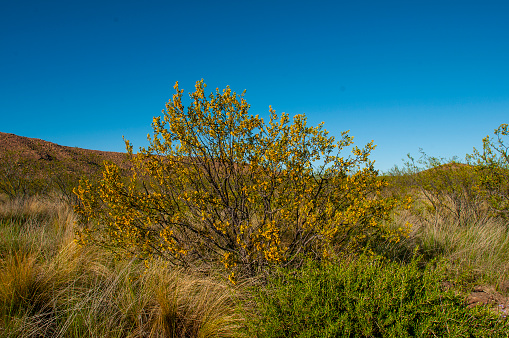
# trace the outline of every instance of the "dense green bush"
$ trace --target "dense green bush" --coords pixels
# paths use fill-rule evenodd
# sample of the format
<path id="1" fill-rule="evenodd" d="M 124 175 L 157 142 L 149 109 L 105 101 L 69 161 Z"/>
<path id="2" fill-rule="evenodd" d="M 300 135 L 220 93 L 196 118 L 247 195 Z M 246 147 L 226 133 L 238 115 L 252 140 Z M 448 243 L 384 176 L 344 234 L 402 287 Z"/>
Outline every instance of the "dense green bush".
<path id="1" fill-rule="evenodd" d="M 442 290 L 441 283 L 444 266 L 440 264 L 428 264 L 425 268 L 421 267 L 419 259 L 415 258 L 407 265 L 362 255 L 358 260 L 344 261 L 337 264 L 325 264 L 310 263 L 299 272 L 281 272 L 270 279 L 268 285 L 259 292 L 257 300 L 258 316 L 252 316 L 250 331 L 251 335 L 261 337 L 454 337 L 490 337 L 503 335 L 501 329 L 508 329 L 506 320 L 484 308 L 467 309 L 462 297 L 450 291 Z"/>

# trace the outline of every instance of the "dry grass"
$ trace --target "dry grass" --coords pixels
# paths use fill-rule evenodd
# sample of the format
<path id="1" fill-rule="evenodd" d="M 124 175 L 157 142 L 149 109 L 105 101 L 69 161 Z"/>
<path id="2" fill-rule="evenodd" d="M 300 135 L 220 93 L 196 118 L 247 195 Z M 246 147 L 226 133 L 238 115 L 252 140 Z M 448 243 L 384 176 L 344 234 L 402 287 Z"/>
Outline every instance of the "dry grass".
<path id="1" fill-rule="evenodd" d="M 113 260 L 108 253 L 98 248 L 80 248 L 73 241 L 74 213 L 63 204 L 57 204 L 47 201 L 32 199 L 25 203 L 5 202 L 0 205 L 0 336 L 11 337 L 228 337 L 235 336 L 243 321 L 236 303 L 238 290 L 220 279 L 207 276 L 198 276 L 189 271 L 170 269 L 163 262 L 155 261 L 147 267 L 137 261 Z"/>
<path id="2" fill-rule="evenodd" d="M 509 280 L 509 222 L 503 218 L 491 216 L 488 210 L 481 203 L 475 208 L 455 205 L 453 201 L 448 201 L 450 210 L 443 209 L 438 212 L 432 208 L 425 208 L 422 203 L 416 210 L 401 211 L 395 218 L 395 226 L 400 226 L 408 222 L 413 225 L 411 235 L 394 248 L 394 255 L 406 255 L 417 247 L 422 254 L 429 259 L 439 257 L 447 259 L 455 271 L 451 271 L 457 276 L 467 281 L 482 277 L 494 284 L 500 284 L 505 281 Z M 461 217 L 455 212 L 451 212 L 459 210 Z"/>
<path id="3" fill-rule="evenodd" d="M 66 204 L 33 198 L 23 202 L 0 200 L 0 337 L 240 337 L 247 317 L 256 315 L 248 287 L 230 285 L 223 279 L 193 271 L 171 268 L 161 261 L 153 261 L 147 267 L 135 260 L 113 259 L 110 253 L 97 247 L 78 247 L 74 242 L 75 215 Z M 462 280 L 485 278 L 495 285 L 509 279 L 509 226 L 502 219 L 485 215 L 475 219 L 468 215 L 479 215 L 479 211 L 462 207 L 460 220 L 471 219 L 471 222 L 459 221 L 455 214 L 442 210 L 438 212 L 422 204 L 415 209 L 400 212 L 391 226 L 401 226 L 408 221 L 414 225 L 410 236 L 396 246 L 388 243 L 374 242 L 378 249 L 399 258 L 409 258 L 417 246 L 426 259 L 436 257 L 445 258 L 451 262 L 451 273 Z M 239 307 L 240 299 L 244 299 L 244 308 Z M 451 199 L 451 210 L 457 210 Z"/>

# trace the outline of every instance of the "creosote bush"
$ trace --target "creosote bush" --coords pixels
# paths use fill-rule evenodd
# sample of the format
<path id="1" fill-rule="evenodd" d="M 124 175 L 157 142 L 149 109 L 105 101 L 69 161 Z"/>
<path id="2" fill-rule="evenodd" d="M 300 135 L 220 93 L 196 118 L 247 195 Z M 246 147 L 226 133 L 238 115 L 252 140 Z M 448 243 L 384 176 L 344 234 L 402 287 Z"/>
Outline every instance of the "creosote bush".
<path id="1" fill-rule="evenodd" d="M 231 91 L 229 87 L 206 96 L 204 80 L 196 82 L 196 91 L 190 94 L 191 104 L 185 109 L 182 102 L 183 91 L 176 82 L 174 96 L 167 104 L 162 117 L 155 117 L 152 124 L 155 133 L 148 137 L 151 145 L 134 154 L 132 144 L 125 142 L 133 165 L 130 177 L 123 177 L 115 164 L 108 164 L 98 185 L 83 179 L 75 192 L 82 202 L 76 210 L 82 217 L 83 226 L 78 239 L 83 243 L 91 241 L 124 253 L 132 254 L 144 259 L 159 256 L 176 265 L 208 267 L 221 263 L 229 272 L 232 283 L 239 276 L 253 276 L 272 266 L 297 266 L 306 258 L 327 259 L 340 251 L 358 249 L 372 233 L 396 242 L 408 232 L 406 228 L 391 230 L 386 226 L 390 213 L 399 203 L 395 198 L 383 197 L 380 193 L 386 182 L 380 178 L 368 157 L 374 146 L 372 141 L 363 148 L 353 147 L 351 156 L 341 157 L 339 152 L 353 144 L 353 138 L 343 131 L 338 142 L 323 129 L 323 123 L 315 127 L 307 126 L 305 115 L 296 115 L 291 122 L 289 115 L 284 113 L 279 116 L 271 107 L 268 121 L 248 113 L 249 107 L 243 96 Z"/>

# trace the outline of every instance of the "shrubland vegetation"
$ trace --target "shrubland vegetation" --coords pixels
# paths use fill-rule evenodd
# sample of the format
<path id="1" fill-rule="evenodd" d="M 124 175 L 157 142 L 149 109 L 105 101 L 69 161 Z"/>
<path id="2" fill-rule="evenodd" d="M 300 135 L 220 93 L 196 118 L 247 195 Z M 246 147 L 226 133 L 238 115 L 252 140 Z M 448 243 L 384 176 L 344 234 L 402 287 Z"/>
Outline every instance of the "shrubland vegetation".
<path id="1" fill-rule="evenodd" d="M 441 286 L 446 269 L 442 264 L 429 263 L 419 266 L 422 261 L 414 256 L 406 265 L 393 261 L 385 261 L 379 257 L 368 255 L 362 255 L 356 259 L 339 261 L 332 264 L 318 264 L 312 262 L 294 274 L 282 273 L 272 275 L 266 287 L 256 295 L 259 317 L 249 323 L 253 325 L 250 329 L 261 337 L 448 337 L 499 336 L 504 328 L 504 323 L 499 316 L 485 308 L 468 309 L 464 304 L 464 298 L 450 290 L 444 290 Z"/>
<path id="2" fill-rule="evenodd" d="M 228 88 L 206 96 L 204 81 L 198 81 L 187 109 L 183 108 L 183 91 L 175 84 L 176 93 L 168 103 L 162 117 L 154 118 L 150 146 L 135 153 L 131 144 L 126 141 L 131 166 L 128 172 L 111 163 L 106 163 L 100 176 L 82 173 L 70 175 L 61 168 L 53 168 L 53 174 L 26 176 L 24 172 L 36 167 L 4 163 L 0 171 L 2 198 L 0 206 L 0 336 L 49 337 L 368 337 L 497 337 L 509 335 L 505 309 L 497 303 L 467 308 L 466 298 L 476 285 L 491 285 L 503 298 L 509 290 L 508 168 L 507 125 L 503 125 L 464 161 L 435 158 L 422 153 L 420 159 L 409 158 L 405 165 L 381 176 L 368 158 L 374 143 L 358 148 L 346 131 L 336 140 L 321 126 L 307 126 L 305 116 L 290 117 L 271 110 L 268 121 L 249 114 L 245 99 Z M 347 148 L 353 149 L 348 157 L 343 154 Z"/>
<path id="3" fill-rule="evenodd" d="M 198 82 L 194 93 L 190 94 L 192 102 L 186 111 L 182 104 L 182 91 L 175 85 L 176 93 L 166 106 L 163 117 L 153 119 L 154 134 L 149 147 L 133 155 L 132 145 L 127 144 L 133 167 L 130 177 L 121 177 L 117 165 L 107 164 L 103 179 L 95 184 L 83 179 L 76 191 L 82 203 L 77 209 L 85 225 L 80 237 L 85 242 L 91 241 L 104 246 L 113 246 L 144 259 L 160 257 L 176 266 L 200 265 L 209 268 L 220 262 L 230 271 L 232 280 L 236 277 L 253 277 L 275 266 L 299 266 L 305 258 L 328 259 L 345 250 L 353 250 L 372 236 L 379 236 L 395 242 L 405 235 L 405 229 L 395 229 L 385 226 L 398 203 L 397 199 L 380 195 L 387 183 L 378 177 L 367 156 L 374 146 L 371 142 L 363 148 L 353 147 L 352 156 L 345 158 L 338 155 L 343 148 L 352 145 L 352 138 L 345 132 L 337 143 L 322 127 L 307 127 L 305 116 L 297 115 L 291 123 L 288 114 L 277 115 L 271 108 L 269 122 L 248 113 L 249 105 L 228 88 L 206 97 L 204 82 Z M 315 168 L 314 163 L 321 160 L 323 164 Z"/>
<path id="4" fill-rule="evenodd" d="M 488 279 L 490 283 L 499 284 L 509 279 L 509 238 L 507 217 L 508 205 L 503 203 L 509 183 L 507 155 L 507 149 L 504 145 L 504 137 L 507 144 L 507 125 L 503 124 L 495 132 L 497 144 L 488 136 L 483 141 L 483 150 L 475 150 L 462 162 L 456 158 L 450 159 L 431 157 L 421 151 L 421 157 L 415 161 L 411 156 L 402 169 L 397 167 L 388 173 L 391 184 L 390 190 L 394 194 L 410 194 L 415 202 L 410 210 L 400 213 L 396 218 L 396 223 L 409 222 L 413 224 L 412 234 L 397 246 L 392 246 L 391 250 L 402 252 L 405 247 L 407 251 L 417 246 L 422 254 L 429 257 L 443 257 L 450 261 L 457 275 L 472 278 L 476 276 Z"/>

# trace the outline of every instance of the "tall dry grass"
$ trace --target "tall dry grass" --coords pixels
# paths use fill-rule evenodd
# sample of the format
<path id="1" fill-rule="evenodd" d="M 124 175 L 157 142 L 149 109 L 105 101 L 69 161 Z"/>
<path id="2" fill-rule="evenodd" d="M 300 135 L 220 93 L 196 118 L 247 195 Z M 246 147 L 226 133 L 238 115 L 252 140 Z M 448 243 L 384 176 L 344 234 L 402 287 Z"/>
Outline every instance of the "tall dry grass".
<path id="1" fill-rule="evenodd" d="M 395 215 L 395 222 L 392 226 L 399 227 L 408 222 L 412 224 L 412 230 L 408 237 L 396 246 L 384 246 L 395 257 L 408 257 L 415 248 L 428 259 L 437 258 L 443 258 L 449 261 L 452 268 L 451 273 L 464 281 L 484 281 L 498 285 L 509 280 L 509 224 L 508 220 L 496 216 L 481 202 L 473 204 L 458 203 L 453 200 L 447 200 L 447 208 L 437 209 L 432 207 L 422 196 L 415 194 L 416 203 L 413 209 L 401 211 Z"/>
<path id="2" fill-rule="evenodd" d="M 147 266 L 138 261 L 112 257 L 110 252 L 97 247 L 79 247 L 74 243 L 75 215 L 65 203 L 34 198 L 23 201 L 0 200 L 0 337 L 240 337 L 244 331 L 246 322 L 256 317 L 255 304 L 249 293 L 253 288 L 232 285 L 220 278 L 200 272 L 171 268 L 161 261 L 153 261 Z M 399 227 L 408 222 L 414 224 L 409 237 L 396 245 L 374 238 L 374 247 L 400 260 L 411 260 L 414 250 L 418 247 L 425 263 L 433 258 L 444 258 L 451 263 L 449 273 L 460 280 L 478 282 L 481 277 L 493 284 L 500 284 L 509 279 L 509 226 L 505 220 L 483 213 L 482 204 L 476 204 L 476 208 L 454 205 L 454 200 L 448 201 L 450 208 L 434 209 L 425 204 L 426 200 L 416 195 L 417 204 L 410 210 L 400 211 L 395 217 L 395 222 L 387 226 Z"/>
<path id="3" fill-rule="evenodd" d="M 189 271 L 170 269 L 162 261 L 154 261 L 148 267 L 135 260 L 112 259 L 111 254 L 99 248 L 90 247 L 84 248 L 78 247 L 73 241 L 75 217 L 71 209 L 64 204 L 35 198 L 22 202 L 4 200 L 0 205 L 0 336 L 7 337 L 232 337 L 237 335 L 238 329 L 243 324 L 243 317 L 237 309 L 237 301 L 240 291 L 219 278 L 211 276 L 198 276 Z"/>

